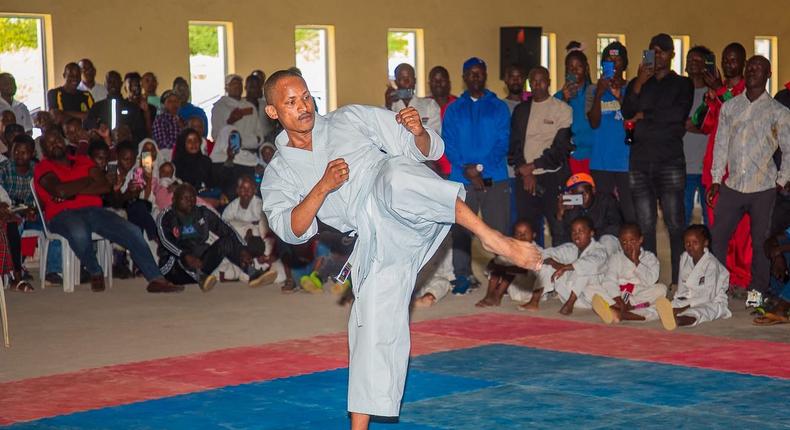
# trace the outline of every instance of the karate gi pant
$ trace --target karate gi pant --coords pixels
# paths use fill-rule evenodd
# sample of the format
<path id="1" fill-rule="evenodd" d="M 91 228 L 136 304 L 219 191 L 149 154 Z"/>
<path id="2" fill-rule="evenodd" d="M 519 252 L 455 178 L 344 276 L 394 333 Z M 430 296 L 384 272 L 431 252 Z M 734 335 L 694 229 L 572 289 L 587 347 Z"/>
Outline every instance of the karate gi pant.
<path id="1" fill-rule="evenodd" d="M 575 307 L 588 309 L 592 308 L 592 294 L 585 293 L 590 286 L 595 285 L 600 285 L 602 280 L 602 275 L 585 275 L 576 271 L 569 271 L 563 274 L 560 278 L 553 282 L 551 280 L 552 275 L 555 273 L 555 269 L 549 265 L 544 265 L 538 273 L 539 282 L 544 286 L 544 293 L 555 291 L 560 299 L 563 303 L 567 301 L 572 293 L 575 293 L 577 300 L 575 303 Z"/>
<path id="2" fill-rule="evenodd" d="M 731 312 L 726 304 L 716 303 L 703 303 L 691 307 L 676 316 L 689 316 L 695 318 L 695 322 L 690 326 L 695 326 L 705 322 L 709 322 L 718 319 L 726 319 L 732 316 Z M 660 319 L 654 306 L 649 308 L 643 309 L 641 315 L 645 317 L 648 321 Z M 672 308 L 678 308 L 683 307 L 689 304 L 686 300 L 676 299 L 672 301 Z"/>
<path id="3" fill-rule="evenodd" d="M 456 199 L 465 195 L 461 184 L 443 180 L 423 164 L 398 157 L 387 160 L 383 165 L 367 198 L 365 213 L 358 215 L 360 232 L 358 246 L 371 247 L 371 255 L 367 258 L 363 256 L 358 264 L 367 265 L 364 276 L 352 280 L 355 297 L 349 322 L 349 345 L 350 349 L 348 411 L 386 417 L 399 416 L 410 352 L 409 307 L 418 272 L 444 238 L 455 219 Z M 375 243 L 359 243 L 371 240 Z"/>
<path id="4" fill-rule="evenodd" d="M 430 294 L 434 296 L 437 303 L 450 292 L 452 285 L 451 283 L 455 278 L 453 270 L 452 257 L 452 239 L 450 234 L 444 240 L 431 259 L 420 272 L 417 281 L 418 290 L 415 297 L 421 297 L 426 294 Z"/>
<path id="5" fill-rule="evenodd" d="M 530 271 L 526 273 L 517 275 L 510 284 L 507 289 L 507 293 L 514 302 L 526 302 L 531 300 L 534 290 L 542 288 L 540 280 L 535 271 Z"/>
<path id="6" fill-rule="evenodd" d="M 629 298 L 629 303 L 633 306 L 639 305 L 643 303 L 649 303 L 650 307 L 646 308 L 632 310 L 633 313 L 645 317 L 648 321 L 655 312 L 647 310 L 654 307 L 656 300 L 661 297 L 666 297 L 667 287 L 662 284 L 656 284 L 654 285 L 636 285 L 633 292 Z M 586 299 L 590 301 L 595 294 L 598 294 L 605 299 L 610 306 L 615 303 L 614 297 L 620 297 L 621 293 L 618 288 L 607 287 L 601 284 L 589 285 L 585 293 Z"/>

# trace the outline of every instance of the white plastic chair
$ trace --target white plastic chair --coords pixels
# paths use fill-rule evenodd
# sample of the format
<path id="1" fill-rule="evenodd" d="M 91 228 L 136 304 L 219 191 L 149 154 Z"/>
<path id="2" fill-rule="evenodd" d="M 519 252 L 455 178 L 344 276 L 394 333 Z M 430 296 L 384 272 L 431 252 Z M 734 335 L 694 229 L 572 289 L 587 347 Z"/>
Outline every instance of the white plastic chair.
<path id="1" fill-rule="evenodd" d="M 79 284 L 81 262 L 80 261 L 69 245 L 68 241 L 62 236 L 58 234 L 50 232 L 46 224 L 42 208 L 37 194 L 35 188 L 34 180 L 31 180 L 30 187 L 34 198 L 38 213 L 42 221 L 43 230 L 43 240 L 39 240 L 40 250 L 40 276 L 42 289 L 45 285 L 46 267 L 49 245 L 54 240 L 59 240 L 61 244 L 61 250 L 63 271 L 62 275 L 64 292 L 70 293 L 74 291 L 74 287 Z M 109 289 L 112 287 L 112 259 L 113 255 L 111 242 L 93 232 L 92 239 L 97 244 L 97 256 Z"/>
<path id="2" fill-rule="evenodd" d="M 10 348 L 10 341 L 8 325 L 7 309 L 5 297 L 4 293 L 5 287 L 5 280 L 3 276 L 0 276 L 0 311 L 2 322 L 4 345 L 6 348 Z"/>

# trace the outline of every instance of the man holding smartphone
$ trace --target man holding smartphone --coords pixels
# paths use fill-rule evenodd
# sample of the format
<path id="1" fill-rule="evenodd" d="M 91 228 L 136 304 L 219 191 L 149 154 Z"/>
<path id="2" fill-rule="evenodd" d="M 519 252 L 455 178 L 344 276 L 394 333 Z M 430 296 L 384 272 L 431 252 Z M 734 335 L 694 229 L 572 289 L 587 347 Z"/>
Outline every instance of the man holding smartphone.
<path id="1" fill-rule="evenodd" d="M 690 78 L 679 76 L 671 70 L 671 61 L 675 54 L 672 36 L 662 33 L 652 38 L 639 69 L 638 76 L 629 83 L 623 100 L 622 111 L 624 119 L 635 121 L 634 142 L 630 155 L 629 181 L 636 217 L 645 237 L 644 248 L 656 253 L 656 233 L 657 211 L 656 199 L 660 203 L 664 222 L 668 229 L 670 240 L 673 283 L 677 283 L 679 262 L 683 249 L 683 234 L 685 226 L 685 180 L 686 170 L 683 146 L 683 137 L 686 132 L 686 124 L 693 100 L 694 88 Z"/>
<path id="2" fill-rule="evenodd" d="M 212 128 L 211 132 L 213 140 L 217 142 L 223 128 L 229 125 L 235 127 L 241 139 L 239 151 L 230 151 L 229 156 L 233 164 L 233 175 L 222 188 L 226 193 L 235 194 L 235 188 L 229 184 L 235 184 L 238 178 L 244 175 L 254 177 L 254 171 L 257 164 L 257 150 L 263 138 L 263 127 L 258 115 L 256 107 L 242 97 L 244 86 L 242 77 L 236 74 L 229 74 L 225 80 L 225 87 L 227 95 L 220 98 L 214 105 L 212 109 Z M 235 195 L 227 195 L 232 199 Z"/>
<path id="3" fill-rule="evenodd" d="M 392 111 L 397 112 L 410 106 L 415 108 L 420 115 L 423 126 L 431 128 L 441 135 L 441 110 L 437 102 L 432 99 L 416 96 L 415 92 L 416 80 L 414 67 L 407 63 L 401 63 L 396 67 L 394 72 L 395 78 L 395 88 L 391 85 L 387 87 L 385 94 L 385 104 L 387 108 Z"/>

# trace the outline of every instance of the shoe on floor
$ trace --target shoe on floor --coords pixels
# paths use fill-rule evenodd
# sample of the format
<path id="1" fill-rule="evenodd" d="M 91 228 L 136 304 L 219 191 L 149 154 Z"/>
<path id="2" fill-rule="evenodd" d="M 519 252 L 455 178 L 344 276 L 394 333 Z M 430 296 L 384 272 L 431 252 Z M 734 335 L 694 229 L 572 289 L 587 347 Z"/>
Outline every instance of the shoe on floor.
<path id="1" fill-rule="evenodd" d="M 63 285 L 63 280 L 61 276 L 57 273 L 51 272 L 53 273 L 47 273 L 45 276 L 45 286 L 48 287 L 59 287 Z"/>
<path id="2" fill-rule="evenodd" d="M 455 280 L 450 283 L 453 284 L 452 293 L 454 295 L 465 295 L 470 291 L 471 285 L 469 277 L 462 277 L 455 278 Z"/>
<path id="3" fill-rule="evenodd" d="M 277 272 L 271 269 L 265 272 L 263 271 L 258 271 L 250 275 L 250 279 L 248 282 L 249 287 L 253 288 L 266 285 L 272 284 L 277 278 Z"/>
<path id="4" fill-rule="evenodd" d="M 94 292 L 101 292 L 105 290 L 105 287 L 104 278 L 103 274 L 99 274 L 97 275 L 92 275 L 90 279 L 91 286 L 91 290 Z"/>
<path id="5" fill-rule="evenodd" d="M 605 324 L 611 324 L 614 319 L 614 314 L 610 306 L 606 300 L 601 296 L 599 294 L 595 294 L 592 299 L 592 306 L 594 311 L 601 319 Z"/>
<path id="6" fill-rule="evenodd" d="M 316 272 L 313 272 L 309 275 L 305 275 L 300 278 L 300 286 L 306 291 L 314 294 L 318 294 L 323 292 L 323 283 Z"/>
<path id="7" fill-rule="evenodd" d="M 671 302 L 667 298 L 661 297 L 656 300 L 655 306 L 663 326 L 666 330 L 671 331 L 677 329 L 677 324 Z"/>
<path id="8" fill-rule="evenodd" d="M 215 276 L 211 275 L 204 275 L 200 276 L 198 284 L 200 288 L 203 292 L 207 292 L 214 288 L 218 280 Z"/>
<path id="9" fill-rule="evenodd" d="M 749 290 L 746 296 L 746 300 L 745 304 L 747 308 L 754 308 L 759 307 L 763 305 L 763 295 L 760 291 L 754 290 Z"/>
<path id="10" fill-rule="evenodd" d="M 147 292 L 152 293 L 178 293 L 184 291 L 184 285 L 176 285 L 164 279 L 158 279 L 150 282 L 146 288 Z"/>

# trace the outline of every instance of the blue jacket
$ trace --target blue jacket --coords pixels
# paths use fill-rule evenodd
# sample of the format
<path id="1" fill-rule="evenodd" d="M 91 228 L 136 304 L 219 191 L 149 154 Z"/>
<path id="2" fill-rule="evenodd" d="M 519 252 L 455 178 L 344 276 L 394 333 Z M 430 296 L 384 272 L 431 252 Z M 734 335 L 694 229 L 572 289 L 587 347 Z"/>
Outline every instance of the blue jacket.
<path id="1" fill-rule="evenodd" d="M 493 92 L 486 90 L 484 95 L 475 102 L 471 98 L 468 92 L 464 92 L 457 100 L 448 106 L 443 120 L 442 135 L 445 145 L 445 154 L 452 166 L 449 179 L 466 185 L 470 183 L 464 176 L 464 166 L 471 164 L 482 164 L 484 169 L 482 173 L 483 178 L 490 178 L 494 181 L 508 180 L 507 163 L 507 156 L 509 148 L 510 120 L 510 112 L 506 103 L 499 99 Z"/>

